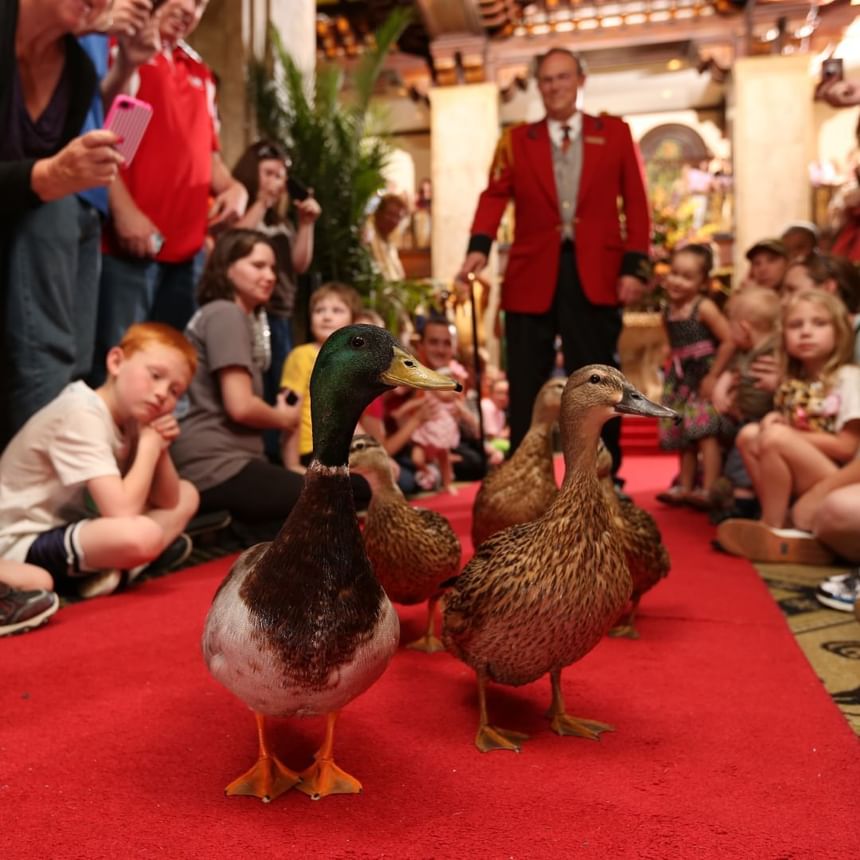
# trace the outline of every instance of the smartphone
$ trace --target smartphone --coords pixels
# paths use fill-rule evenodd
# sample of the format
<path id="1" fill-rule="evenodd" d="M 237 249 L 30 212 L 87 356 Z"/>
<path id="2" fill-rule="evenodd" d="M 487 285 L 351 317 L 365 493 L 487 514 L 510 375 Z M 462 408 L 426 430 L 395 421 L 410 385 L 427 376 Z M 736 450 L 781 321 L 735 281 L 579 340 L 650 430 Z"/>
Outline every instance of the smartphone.
<path id="1" fill-rule="evenodd" d="M 821 73 L 822 81 L 844 80 L 844 66 L 842 58 L 835 58 L 831 57 L 822 61 Z"/>
<path id="2" fill-rule="evenodd" d="M 310 191 L 304 184 L 290 175 L 287 179 L 287 191 L 291 200 L 298 201 L 302 201 L 306 199 L 310 196 Z"/>
<path id="3" fill-rule="evenodd" d="M 280 392 L 285 394 L 285 400 L 286 404 L 291 406 L 296 404 L 298 402 L 299 398 L 298 394 L 293 390 L 289 388 L 282 388 Z"/>
<path id="4" fill-rule="evenodd" d="M 126 167 L 130 165 L 137 151 L 147 127 L 151 119 L 153 110 L 152 106 L 146 102 L 124 94 L 120 94 L 114 99 L 103 127 L 116 133 L 121 139 L 116 148 L 124 158 Z"/>

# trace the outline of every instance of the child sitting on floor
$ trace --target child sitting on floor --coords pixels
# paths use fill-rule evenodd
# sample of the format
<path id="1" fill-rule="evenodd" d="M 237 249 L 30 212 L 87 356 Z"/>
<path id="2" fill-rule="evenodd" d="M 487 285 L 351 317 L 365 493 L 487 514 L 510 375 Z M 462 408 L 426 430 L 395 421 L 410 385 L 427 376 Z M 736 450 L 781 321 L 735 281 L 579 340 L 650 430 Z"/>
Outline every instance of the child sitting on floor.
<path id="1" fill-rule="evenodd" d="M 310 380 L 317 355 L 322 345 L 331 333 L 352 323 L 362 307 L 360 296 L 354 288 L 337 282 L 331 282 L 322 285 L 311 294 L 309 304 L 310 328 L 313 341 L 294 348 L 288 356 L 284 365 L 281 381 L 282 388 L 295 392 L 301 398 L 302 412 L 299 429 L 286 438 L 283 457 L 284 465 L 291 470 L 302 472 L 309 463 L 313 448 L 310 397 Z"/>
<path id="2" fill-rule="evenodd" d="M 773 408 L 773 393 L 758 386 L 758 379 L 751 371 L 752 364 L 763 355 L 771 355 L 775 352 L 777 337 L 776 333 L 780 306 L 779 295 L 771 290 L 759 287 L 751 287 L 733 294 L 726 306 L 732 340 L 737 348 L 728 368 L 717 380 L 712 397 L 715 406 L 720 413 L 737 423 L 737 430 L 751 422 L 758 421 Z M 745 469 L 739 449 L 733 445 L 724 462 L 722 476 L 711 487 L 712 517 L 726 519 L 726 514 L 755 516 L 756 502 L 751 480 Z"/>
<path id="3" fill-rule="evenodd" d="M 820 290 L 807 290 L 786 298 L 781 317 L 783 380 L 775 395 L 775 409 L 759 422 L 746 425 L 736 440 L 762 507 L 761 521 L 728 519 L 718 527 L 718 540 L 725 550 L 758 561 L 828 562 L 832 556 L 810 536 L 808 543 L 783 542 L 780 530 L 785 526 L 792 497 L 801 495 L 857 456 L 860 439 L 860 368 L 850 363 L 853 347 L 853 333 L 846 307 L 837 297 Z M 791 548 L 790 556 L 781 553 L 780 547 Z"/>
<path id="4" fill-rule="evenodd" d="M 180 431 L 172 412 L 195 372 L 196 354 L 180 332 L 159 323 L 131 325 L 119 345 L 108 351 L 106 382 L 95 391 L 80 381 L 69 384 L 56 399 L 35 414 L 14 437 L 0 460 L 0 557 L 40 567 L 49 572 L 59 590 L 73 584 L 83 598 L 112 593 L 121 584 L 124 571 L 132 579 L 170 547 L 174 564 L 192 548 L 183 530 L 197 509 L 199 495 L 191 484 L 178 478 L 167 450 Z M 30 583 L 37 588 L 46 588 L 46 580 Z"/>

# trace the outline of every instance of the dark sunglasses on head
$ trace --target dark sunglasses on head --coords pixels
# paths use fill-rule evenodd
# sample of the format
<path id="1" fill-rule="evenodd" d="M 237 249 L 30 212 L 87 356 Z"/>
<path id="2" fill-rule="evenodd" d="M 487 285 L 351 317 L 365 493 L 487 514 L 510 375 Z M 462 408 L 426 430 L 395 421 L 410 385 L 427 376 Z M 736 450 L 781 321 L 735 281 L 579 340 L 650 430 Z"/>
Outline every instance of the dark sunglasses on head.
<path id="1" fill-rule="evenodd" d="M 275 159 L 283 162 L 286 168 L 292 167 L 291 159 L 281 150 L 269 144 L 263 144 L 256 148 L 256 155 L 259 160 Z"/>

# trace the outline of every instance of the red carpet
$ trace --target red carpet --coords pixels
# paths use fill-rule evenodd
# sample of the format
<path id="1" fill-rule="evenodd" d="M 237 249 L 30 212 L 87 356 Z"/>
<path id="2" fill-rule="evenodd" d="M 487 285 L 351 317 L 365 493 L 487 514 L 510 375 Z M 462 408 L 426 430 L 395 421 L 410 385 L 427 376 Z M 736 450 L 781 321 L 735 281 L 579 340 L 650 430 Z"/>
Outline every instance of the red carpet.
<path id="1" fill-rule="evenodd" d="M 699 513 L 658 511 L 675 564 L 671 577 L 643 602 L 639 641 L 607 640 L 564 676 L 570 712 L 612 723 L 618 728 L 598 743 L 555 736 L 543 716 L 550 697 L 546 680 L 520 689 L 493 688 L 489 705 L 500 724 L 532 734 L 522 753 L 479 754 L 472 745 L 476 724 L 474 683 L 470 672 L 447 654 L 429 656 L 401 650 L 379 683 L 344 712 L 337 740 L 338 763 L 364 782 L 364 794 L 313 801 L 292 791 L 268 806 L 249 798 L 224 798 L 223 787 L 251 764 L 257 750 L 251 712 L 207 676 L 197 644 L 208 602 L 229 564 L 216 562 L 144 584 L 129 594 L 70 606 L 37 632 L 0 641 L 0 812 L 3 858 L 355 858 L 839 858 L 860 857 L 860 834 L 854 813 L 860 780 L 857 741 L 802 656 L 763 584 L 747 563 L 714 554 L 708 549 L 709 530 Z M 322 736 L 322 720 L 279 721 L 274 745 L 287 764 L 304 768 Z M 646 505 L 675 469 L 672 458 L 627 459 L 628 486 Z M 472 491 L 436 501 L 465 533 Z M 418 635 L 423 609 L 402 611 L 404 638 Z"/>

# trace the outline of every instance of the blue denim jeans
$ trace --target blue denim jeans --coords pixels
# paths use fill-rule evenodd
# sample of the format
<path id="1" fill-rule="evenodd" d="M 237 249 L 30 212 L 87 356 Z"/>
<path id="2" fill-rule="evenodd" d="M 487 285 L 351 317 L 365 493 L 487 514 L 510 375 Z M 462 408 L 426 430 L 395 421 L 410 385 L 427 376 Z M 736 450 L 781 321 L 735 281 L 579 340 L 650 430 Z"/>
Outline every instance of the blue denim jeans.
<path id="1" fill-rule="evenodd" d="M 74 195 L 39 206 L 23 215 L 17 224 L 9 248 L 4 318 L 6 404 L 2 410 L 4 418 L 0 442 L 6 442 L 37 411 L 56 397 L 68 383 L 87 376 L 93 363 L 100 265 L 101 218 L 97 210 Z"/>
<path id="2" fill-rule="evenodd" d="M 195 287 L 203 267 L 204 257 L 202 252 L 189 260 L 178 263 L 164 263 L 149 259 L 104 255 L 99 300 L 96 345 L 97 360 L 90 381 L 97 385 L 104 381 L 104 359 L 109 349 L 118 344 L 129 326 L 142 321 L 155 321 L 169 324 L 180 331 L 184 329 L 196 309 Z"/>

